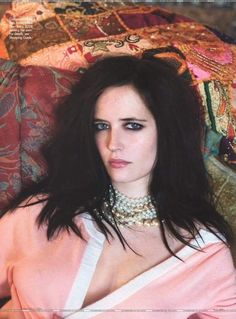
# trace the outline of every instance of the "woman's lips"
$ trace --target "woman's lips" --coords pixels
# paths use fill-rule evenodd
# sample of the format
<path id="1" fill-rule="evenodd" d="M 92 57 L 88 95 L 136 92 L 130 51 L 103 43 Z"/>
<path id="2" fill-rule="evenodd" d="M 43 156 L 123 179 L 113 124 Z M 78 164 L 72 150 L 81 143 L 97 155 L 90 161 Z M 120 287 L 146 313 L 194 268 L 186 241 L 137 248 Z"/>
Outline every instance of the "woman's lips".
<path id="1" fill-rule="evenodd" d="M 117 160 L 113 159 L 115 160 L 110 160 L 109 163 L 112 168 L 121 168 L 125 167 L 129 164 L 131 163 L 123 160 L 115 159 Z"/>

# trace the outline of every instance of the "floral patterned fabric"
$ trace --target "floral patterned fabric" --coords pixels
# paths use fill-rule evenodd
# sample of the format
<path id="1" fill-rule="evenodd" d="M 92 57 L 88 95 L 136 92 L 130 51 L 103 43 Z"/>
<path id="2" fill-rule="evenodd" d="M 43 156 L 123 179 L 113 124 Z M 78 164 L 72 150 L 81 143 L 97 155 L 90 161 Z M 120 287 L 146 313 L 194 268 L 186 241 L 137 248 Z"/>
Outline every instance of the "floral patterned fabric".
<path id="1" fill-rule="evenodd" d="M 79 79 L 79 68 L 86 68 L 101 56 L 123 54 L 141 55 L 146 54 L 166 59 L 174 63 L 182 74 L 188 68 L 202 100 L 204 117 L 207 129 L 205 152 L 206 157 L 218 156 L 234 169 L 236 165 L 236 48 L 235 43 L 215 30 L 212 30 L 185 17 L 171 13 L 157 6 L 132 4 L 114 3 L 44 1 L 40 2 L 24 2 L 15 0 L 12 5 L 12 10 L 8 10 L 0 23 L 0 50 L 2 59 L 0 62 L 0 208 L 4 206 L 25 183 L 36 180 L 45 173 L 45 166 L 39 154 L 39 148 L 49 135 L 53 120 L 53 111 L 63 97 L 69 93 L 71 85 Z M 226 192 L 219 192 L 232 220 L 236 213 L 236 194 L 227 182 L 223 187 L 230 190 L 226 193 L 231 194 L 231 202 L 224 200 Z M 215 183 L 219 188 L 224 177 L 228 180 L 230 170 L 212 170 Z M 235 177 L 235 170 L 231 172 Z"/>

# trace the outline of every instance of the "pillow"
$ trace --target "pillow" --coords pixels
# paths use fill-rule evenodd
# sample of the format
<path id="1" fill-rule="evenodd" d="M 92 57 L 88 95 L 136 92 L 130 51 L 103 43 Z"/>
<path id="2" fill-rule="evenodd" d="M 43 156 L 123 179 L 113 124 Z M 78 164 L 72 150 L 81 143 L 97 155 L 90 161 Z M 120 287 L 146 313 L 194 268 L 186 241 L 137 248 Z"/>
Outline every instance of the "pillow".
<path id="1" fill-rule="evenodd" d="M 0 161 L 1 165 L 0 174 L 0 208 L 5 206 L 10 199 L 16 194 L 25 183 L 38 180 L 45 173 L 45 166 L 39 152 L 41 146 L 50 134 L 50 130 L 54 121 L 53 117 L 54 109 L 63 98 L 70 93 L 70 88 L 79 78 L 79 73 L 51 68 L 47 68 L 38 66 L 27 66 L 23 67 L 13 62 L 0 59 L 0 120 Z"/>
<path id="2" fill-rule="evenodd" d="M 1 38 L 0 45 L 6 59 L 10 59 L 23 65 L 34 65 L 49 66 L 74 71 L 81 67 L 86 67 L 100 56 L 115 54 L 124 54 L 141 55 L 144 51 L 171 46 L 180 50 L 185 57 L 188 66 L 199 85 L 199 89 L 206 112 L 206 123 L 208 127 L 226 137 L 235 145 L 236 141 L 236 82 L 235 78 L 236 64 L 236 48 L 231 39 L 214 30 L 195 22 L 189 18 L 169 12 L 155 5 L 141 5 L 133 3 L 126 3 L 76 2 L 52 2 L 46 1 L 42 3 L 34 2 L 25 3 L 21 1 L 13 1 L 12 10 L 6 12 L 0 24 Z"/>

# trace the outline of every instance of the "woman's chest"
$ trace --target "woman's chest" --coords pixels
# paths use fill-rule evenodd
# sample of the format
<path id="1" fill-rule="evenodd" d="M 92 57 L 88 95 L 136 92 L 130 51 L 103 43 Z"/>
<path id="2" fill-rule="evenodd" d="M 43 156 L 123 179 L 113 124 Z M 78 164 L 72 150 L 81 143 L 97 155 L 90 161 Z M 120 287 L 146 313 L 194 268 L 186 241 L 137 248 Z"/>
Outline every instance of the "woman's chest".
<path id="1" fill-rule="evenodd" d="M 109 243 L 105 242 L 104 246 L 94 272 L 83 304 L 83 307 L 93 303 L 108 295 L 141 275 L 170 257 L 170 254 L 165 247 L 158 236 L 138 236 L 138 234 L 132 234 L 127 242 L 131 245 L 125 249 L 124 249 L 119 240 L 114 240 Z M 175 245 L 174 250 L 175 251 L 183 245 Z"/>
<path id="2" fill-rule="evenodd" d="M 161 250 L 157 243 L 147 238 L 145 244 L 138 236 L 137 239 L 128 241 L 134 251 L 127 247 L 124 249 L 118 239 L 109 243 L 105 241 L 98 242 L 95 238 L 91 238 L 86 242 L 79 239 L 73 240 L 67 239 L 49 243 L 41 249 L 27 254 L 13 264 L 9 272 L 9 285 L 13 284 L 19 298 L 25 302 L 25 306 L 36 307 L 47 304 L 49 308 L 51 302 L 56 306 L 72 307 L 70 304 L 71 300 L 76 299 L 81 301 L 81 307 L 95 302 L 103 298 L 132 280 L 161 261 L 163 256 L 160 252 Z"/>

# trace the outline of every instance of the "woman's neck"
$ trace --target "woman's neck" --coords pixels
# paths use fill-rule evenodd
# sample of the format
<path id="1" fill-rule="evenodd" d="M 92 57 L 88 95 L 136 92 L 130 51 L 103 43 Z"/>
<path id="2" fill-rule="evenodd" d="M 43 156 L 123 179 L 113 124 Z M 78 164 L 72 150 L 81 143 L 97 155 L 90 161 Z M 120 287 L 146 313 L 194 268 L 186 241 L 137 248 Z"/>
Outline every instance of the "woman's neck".
<path id="1" fill-rule="evenodd" d="M 112 183 L 112 185 L 114 188 L 115 189 L 126 196 L 130 198 L 137 198 L 146 196 L 149 194 L 148 189 L 148 187 L 138 183 Z"/>

